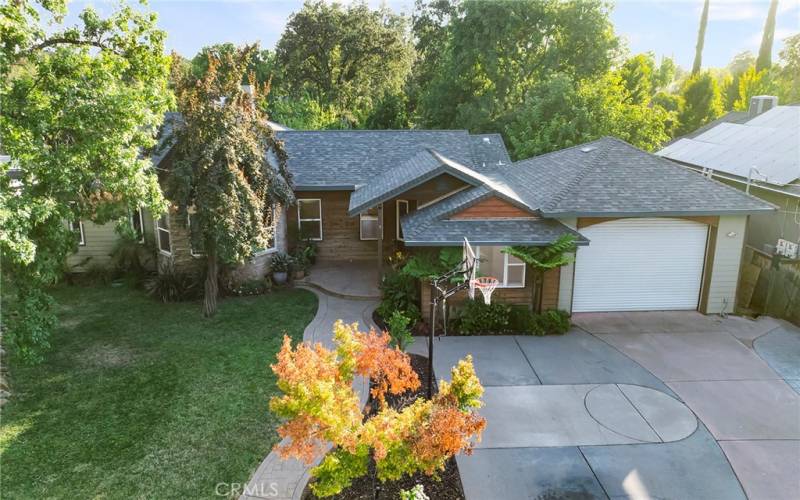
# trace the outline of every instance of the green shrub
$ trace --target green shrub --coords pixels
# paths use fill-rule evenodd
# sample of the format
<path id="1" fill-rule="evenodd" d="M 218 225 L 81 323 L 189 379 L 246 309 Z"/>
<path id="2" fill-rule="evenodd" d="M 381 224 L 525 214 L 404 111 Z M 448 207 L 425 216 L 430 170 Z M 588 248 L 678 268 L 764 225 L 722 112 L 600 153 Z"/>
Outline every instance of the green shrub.
<path id="1" fill-rule="evenodd" d="M 391 317 L 394 312 L 399 311 L 407 317 L 412 324 L 419 320 L 421 316 L 417 303 L 419 299 L 419 291 L 417 280 L 413 277 L 407 274 L 399 272 L 391 272 L 384 275 L 380 286 L 381 292 L 381 301 L 376 310 L 377 314 L 386 321 Z"/>
<path id="2" fill-rule="evenodd" d="M 401 350 L 406 351 L 407 347 L 413 343 L 414 339 L 408 327 L 412 319 L 409 318 L 400 311 L 394 311 L 386 322 L 389 334 L 392 340 L 392 344 Z"/>
<path id="3" fill-rule="evenodd" d="M 511 307 L 505 304 L 496 302 L 487 305 L 480 299 L 478 300 L 467 300 L 464 305 L 460 310 L 458 316 L 458 328 L 461 333 L 466 334 L 501 334 L 506 332 L 509 328 L 511 312 Z"/>
<path id="4" fill-rule="evenodd" d="M 233 286 L 229 291 L 231 295 L 238 296 L 248 296 L 261 295 L 270 291 L 272 284 L 269 278 L 263 279 L 253 279 L 247 280 Z"/>
<path id="5" fill-rule="evenodd" d="M 145 289 L 148 294 L 164 302 L 174 302 L 196 298 L 201 290 L 200 281 L 197 276 L 186 273 L 175 271 L 174 264 L 171 260 L 164 260 L 159 267 L 159 273 L 148 279 L 145 283 Z"/>
<path id="6" fill-rule="evenodd" d="M 273 273 L 284 272 L 288 272 L 292 264 L 292 260 L 290 256 L 283 252 L 276 252 L 272 257 L 270 263 L 270 268 Z"/>
<path id="7" fill-rule="evenodd" d="M 548 335 L 557 334 L 561 335 L 567 332 L 571 326 L 570 317 L 568 313 L 564 311 L 554 309 L 550 309 L 543 312 L 543 313 L 536 315 L 540 327 L 543 332 Z"/>

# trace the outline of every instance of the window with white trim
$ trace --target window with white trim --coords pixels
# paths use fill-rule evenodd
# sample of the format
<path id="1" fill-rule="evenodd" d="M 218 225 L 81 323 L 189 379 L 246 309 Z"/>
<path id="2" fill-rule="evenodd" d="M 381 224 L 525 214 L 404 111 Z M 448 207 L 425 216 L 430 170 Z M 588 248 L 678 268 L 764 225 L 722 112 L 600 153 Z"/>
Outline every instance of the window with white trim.
<path id="1" fill-rule="evenodd" d="M 130 213 L 130 220 L 131 226 L 134 232 L 137 236 L 139 244 L 145 242 L 144 232 L 143 211 L 141 208 L 138 208 Z"/>
<path id="2" fill-rule="evenodd" d="M 256 248 L 253 253 L 257 256 L 275 252 L 276 248 L 277 224 L 280 217 L 280 209 L 274 205 L 265 219 L 265 226 L 271 229 L 271 235 L 268 240 L 266 246 L 262 248 Z"/>
<path id="3" fill-rule="evenodd" d="M 156 219 L 155 227 L 157 247 L 162 254 L 171 255 L 171 243 L 168 214 L 163 214 L 160 218 Z"/>
<path id="4" fill-rule="evenodd" d="M 502 252 L 503 246 L 475 246 L 475 252 L 478 260 L 477 267 L 477 272 L 478 276 L 484 276 L 493 277 L 499 280 L 498 287 L 505 288 L 524 288 L 525 284 L 525 263 L 513 256 Z"/>
<path id="5" fill-rule="evenodd" d="M 409 201 L 405 200 L 396 200 L 396 239 L 399 241 L 404 241 L 404 238 L 400 221 L 401 218 L 409 213 Z"/>
<path id="6" fill-rule="evenodd" d="M 377 240 L 379 237 L 379 226 L 378 213 L 377 209 L 372 209 L 364 213 L 360 213 L 360 240 Z"/>
<path id="7" fill-rule="evenodd" d="M 301 239 L 309 239 L 315 241 L 321 241 L 323 237 L 322 232 L 322 224 L 321 199 L 297 199 L 298 227 Z"/>
<path id="8" fill-rule="evenodd" d="M 190 242 L 190 254 L 194 257 L 200 257 L 205 255 L 202 235 L 196 219 L 198 215 L 192 210 L 187 211 L 187 229 L 189 230 Z"/>
<path id="9" fill-rule="evenodd" d="M 81 220 L 77 220 L 75 221 L 69 221 L 67 225 L 70 231 L 73 232 L 77 241 L 79 246 L 85 246 L 86 242 L 84 228 Z"/>

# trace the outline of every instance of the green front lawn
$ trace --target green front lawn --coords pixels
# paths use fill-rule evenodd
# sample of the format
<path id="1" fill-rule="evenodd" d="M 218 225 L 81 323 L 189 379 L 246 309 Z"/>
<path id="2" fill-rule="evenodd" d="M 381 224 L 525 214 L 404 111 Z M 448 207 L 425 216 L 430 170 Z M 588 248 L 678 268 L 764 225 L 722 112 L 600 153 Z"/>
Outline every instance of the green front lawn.
<path id="1" fill-rule="evenodd" d="M 53 350 L 41 366 L 10 365 L 13 398 L 3 409 L 0 439 L 2 498 L 183 498 L 214 497 L 217 483 L 245 483 L 276 440 L 276 420 L 267 410 L 268 399 L 276 392 L 275 379 L 269 367 L 280 347 L 284 331 L 297 341 L 315 313 L 318 301 L 312 293 L 300 290 L 281 291 L 263 296 L 223 300 L 215 319 L 202 319 L 199 303 L 161 304 L 132 289 L 106 287 L 63 287 L 54 292 L 61 308 L 61 326 L 53 338 Z"/>

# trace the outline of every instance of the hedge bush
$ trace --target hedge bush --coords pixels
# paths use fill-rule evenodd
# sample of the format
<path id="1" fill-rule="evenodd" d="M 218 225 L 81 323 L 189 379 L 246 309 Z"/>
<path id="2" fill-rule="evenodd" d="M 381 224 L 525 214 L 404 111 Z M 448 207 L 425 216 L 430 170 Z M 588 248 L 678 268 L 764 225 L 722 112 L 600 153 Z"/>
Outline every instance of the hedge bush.
<path id="1" fill-rule="evenodd" d="M 571 326 L 569 314 L 564 311 L 552 309 L 537 314 L 522 306 L 512 306 L 495 302 L 488 305 L 479 300 L 468 300 L 458 311 L 456 322 L 456 326 L 459 332 L 464 335 L 487 334 L 505 334 L 514 333 L 539 336 L 566 333 Z"/>

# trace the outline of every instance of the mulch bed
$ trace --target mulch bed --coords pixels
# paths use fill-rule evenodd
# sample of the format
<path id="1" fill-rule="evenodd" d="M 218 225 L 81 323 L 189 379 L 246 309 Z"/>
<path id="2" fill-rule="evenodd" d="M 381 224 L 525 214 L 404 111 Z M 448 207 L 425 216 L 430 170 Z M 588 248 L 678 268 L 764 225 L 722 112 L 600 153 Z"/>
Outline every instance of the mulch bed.
<path id="1" fill-rule="evenodd" d="M 464 499 L 464 495 L 459 472 L 455 459 L 451 458 L 446 463 L 445 470 L 438 474 L 438 478 L 419 473 L 410 476 L 406 476 L 396 481 L 388 481 L 382 484 L 376 477 L 374 462 L 370 463 L 368 474 L 353 481 L 352 485 L 337 495 L 328 498 L 339 500 L 397 500 L 400 496 L 400 491 L 409 489 L 421 483 L 428 498 L 439 500 L 459 500 Z M 392 408 L 401 409 L 410 404 L 420 397 L 425 397 L 429 374 L 426 357 L 410 354 L 412 366 L 418 375 L 421 383 L 420 388 L 414 392 L 410 391 L 398 396 L 389 394 L 386 398 L 387 402 Z M 377 402 L 370 396 L 367 402 L 367 417 L 377 413 Z M 311 500 L 317 498 L 307 486 L 302 496 L 304 500 Z"/>

